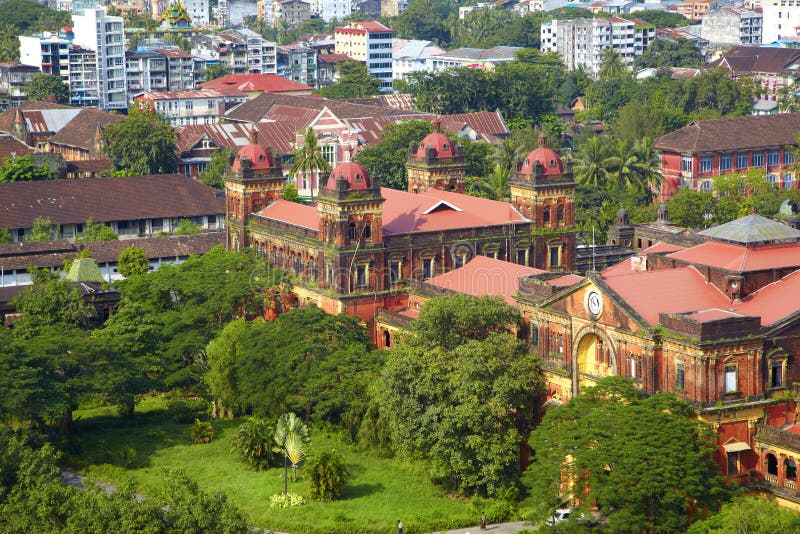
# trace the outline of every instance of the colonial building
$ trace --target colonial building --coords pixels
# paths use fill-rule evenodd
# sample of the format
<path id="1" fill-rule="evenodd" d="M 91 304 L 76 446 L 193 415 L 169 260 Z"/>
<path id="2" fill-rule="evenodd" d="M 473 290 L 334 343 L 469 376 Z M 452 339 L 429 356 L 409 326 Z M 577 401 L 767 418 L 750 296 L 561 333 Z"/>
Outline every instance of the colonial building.
<path id="1" fill-rule="evenodd" d="M 320 189 L 315 205 L 296 204 L 281 199 L 284 181 L 270 154 L 253 140 L 238 152 L 227 187 L 228 248 L 252 246 L 272 265 L 296 274 L 296 292 L 301 302 L 314 302 L 327 311 L 360 316 L 372 330 L 377 309 L 394 309 L 405 306 L 407 296 L 400 290 L 412 279 L 426 280 L 460 267 L 479 254 L 549 271 L 568 272 L 574 267 L 574 186 L 570 167 L 544 146 L 530 153 L 515 175 L 514 204 L 463 195 L 463 156 L 446 135 L 436 132 L 425 137 L 409 156 L 410 192 L 383 188 L 361 165 L 350 160 L 348 151 Z"/>
<path id="2" fill-rule="evenodd" d="M 781 188 L 796 188 L 796 171 L 794 167 L 794 152 L 797 144 L 795 137 L 800 131 L 800 113 L 699 120 L 656 139 L 653 146 L 661 152 L 663 182 L 661 188 L 662 199 L 670 198 L 680 187 L 689 187 L 696 190 L 711 191 L 713 177 L 726 174 L 743 173 L 752 168 L 762 170 L 769 181 Z"/>
<path id="3" fill-rule="evenodd" d="M 744 78 L 752 78 L 755 83 L 761 86 L 760 99 L 774 102 L 780 100 L 780 89 L 785 86 L 794 84 L 800 70 L 800 50 L 794 47 L 790 48 L 780 48 L 768 46 L 736 46 L 725 53 L 720 59 L 708 64 L 706 68 L 722 68 L 728 71 L 731 77 L 737 80 Z M 764 24 L 764 42 L 769 43 L 767 36 L 767 22 L 765 17 Z"/>

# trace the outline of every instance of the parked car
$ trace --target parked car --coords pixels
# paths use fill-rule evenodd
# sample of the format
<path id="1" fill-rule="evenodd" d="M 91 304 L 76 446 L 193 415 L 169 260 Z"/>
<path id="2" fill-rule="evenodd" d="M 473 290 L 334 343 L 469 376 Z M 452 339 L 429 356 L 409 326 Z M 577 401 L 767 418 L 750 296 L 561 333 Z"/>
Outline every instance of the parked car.
<path id="1" fill-rule="evenodd" d="M 547 520 L 547 524 L 551 525 L 555 525 L 564 521 L 568 519 L 573 510 L 568 508 L 564 508 L 555 510 L 552 516 Z"/>

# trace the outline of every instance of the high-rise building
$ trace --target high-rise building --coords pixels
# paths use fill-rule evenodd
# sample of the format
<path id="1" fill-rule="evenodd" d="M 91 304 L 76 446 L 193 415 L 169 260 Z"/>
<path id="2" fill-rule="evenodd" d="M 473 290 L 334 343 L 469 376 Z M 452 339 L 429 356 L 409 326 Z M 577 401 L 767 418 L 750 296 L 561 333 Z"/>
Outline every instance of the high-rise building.
<path id="1" fill-rule="evenodd" d="M 73 15 L 74 43 L 84 49 L 94 51 L 97 75 L 98 93 L 98 106 L 102 109 L 127 109 L 125 56 L 124 43 L 124 23 L 122 17 L 108 16 L 102 9 L 86 9 L 83 15 Z"/>
<path id="2" fill-rule="evenodd" d="M 209 64 L 222 64 L 228 66 L 234 74 L 272 74 L 277 73 L 276 43 L 265 39 L 258 34 L 248 29 L 225 30 L 217 35 L 198 35 L 191 38 L 191 55 L 202 58 Z"/>
<path id="3" fill-rule="evenodd" d="M 381 91 L 389 93 L 392 89 L 392 44 L 395 31 L 378 22 L 352 22 L 344 27 L 338 27 L 334 29 L 335 52 L 339 54 L 345 54 L 356 60 L 365 64 L 370 74 L 381 81 Z"/>
<path id="4" fill-rule="evenodd" d="M 352 8 L 352 0 L 315 0 L 313 10 L 320 18 L 327 22 L 334 20 L 332 19 L 342 20 L 351 15 L 353 11 Z"/>
<path id="5" fill-rule="evenodd" d="M 762 43 L 769 44 L 782 39 L 791 38 L 795 38 L 799 35 L 797 28 L 800 27 L 800 0 L 762 0 L 761 5 L 763 19 L 762 38 Z"/>

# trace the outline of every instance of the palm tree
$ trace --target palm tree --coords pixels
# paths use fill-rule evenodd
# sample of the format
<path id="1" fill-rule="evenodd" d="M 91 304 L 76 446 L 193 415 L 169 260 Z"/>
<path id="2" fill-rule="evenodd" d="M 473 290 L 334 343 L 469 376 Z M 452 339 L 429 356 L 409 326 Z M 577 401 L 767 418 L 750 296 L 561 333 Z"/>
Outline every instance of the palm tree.
<path id="1" fill-rule="evenodd" d="M 331 172 L 331 166 L 325 158 L 322 152 L 322 148 L 318 141 L 318 139 L 310 126 L 303 134 L 303 144 L 296 149 L 292 165 L 289 172 L 290 176 L 297 180 L 298 173 L 308 179 L 311 192 L 312 200 L 315 186 L 313 178 L 316 174 L 318 186 L 320 170 L 326 173 Z"/>
<path id="2" fill-rule="evenodd" d="M 505 168 L 500 165 L 496 165 L 489 176 L 481 178 L 471 178 L 469 185 L 469 193 L 478 196 L 484 196 L 496 200 L 504 201 L 508 199 L 509 195 L 509 188 L 508 181 L 511 175 L 511 170 Z"/>
<path id="3" fill-rule="evenodd" d="M 662 181 L 661 164 L 659 154 L 654 148 L 651 141 L 648 137 L 644 137 L 634 148 L 634 151 L 637 161 L 635 165 L 635 171 L 639 178 L 641 185 L 651 191 L 657 191 Z"/>
<path id="4" fill-rule="evenodd" d="M 494 146 L 494 150 L 492 156 L 494 164 L 510 171 L 515 168 L 522 152 L 522 146 L 515 142 L 513 138 L 509 137 L 502 140 L 501 142 Z"/>
<path id="5" fill-rule="evenodd" d="M 612 47 L 607 47 L 601 53 L 601 63 L 598 75 L 601 78 L 613 78 L 618 76 L 624 72 L 626 68 L 622 56 Z"/>
<path id="6" fill-rule="evenodd" d="M 306 424 L 293 413 L 286 413 L 279 417 L 276 425 L 275 440 L 280 450 L 284 456 L 284 494 L 286 494 L 288 489 L 288 479 L 287 460 L 290 461 L 293 473 L 293 481 L 297 480 L 297 467 L 306 455 L 305 445 L 310 441 L 310 432 Z"/>
<path id="7" fill-rule="evenodd" d="M 609 173 L 615 178 L 615 187 L 620 188 L 630 187 L 640 191 L 642 187 L 639 175 L 637 171 L 638 158 L 636 153 L 626 140 L 617 140 L 614 150 L 611 156 L 607 161 Z"/>
<path id="8" fill-rule="evenodd" d="M 575 158 L 576 162 L 575 176 L 577 181 L 582 185 L 599 187 L 605 186 L 609 177 L 608 162 L 610 153 L 607 145 L 601 137 L 594 136 L 588 139 L 588 141 L 577 150 Z"/>

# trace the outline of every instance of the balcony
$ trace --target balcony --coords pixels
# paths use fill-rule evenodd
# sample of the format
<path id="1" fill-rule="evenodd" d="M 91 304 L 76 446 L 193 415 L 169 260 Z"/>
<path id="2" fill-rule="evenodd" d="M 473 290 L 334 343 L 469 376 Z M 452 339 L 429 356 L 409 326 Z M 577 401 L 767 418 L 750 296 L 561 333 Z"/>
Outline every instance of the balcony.
<path id="1" fill-rule="evenodd" d="M 792 450 L 796 452 L 800 453 L 800 435 L 784 431 L 778 428 L 763 424 L 758 424 L 756 427 L 757 432 L 753 439 L 754 441 L 773 445 Z"/>

